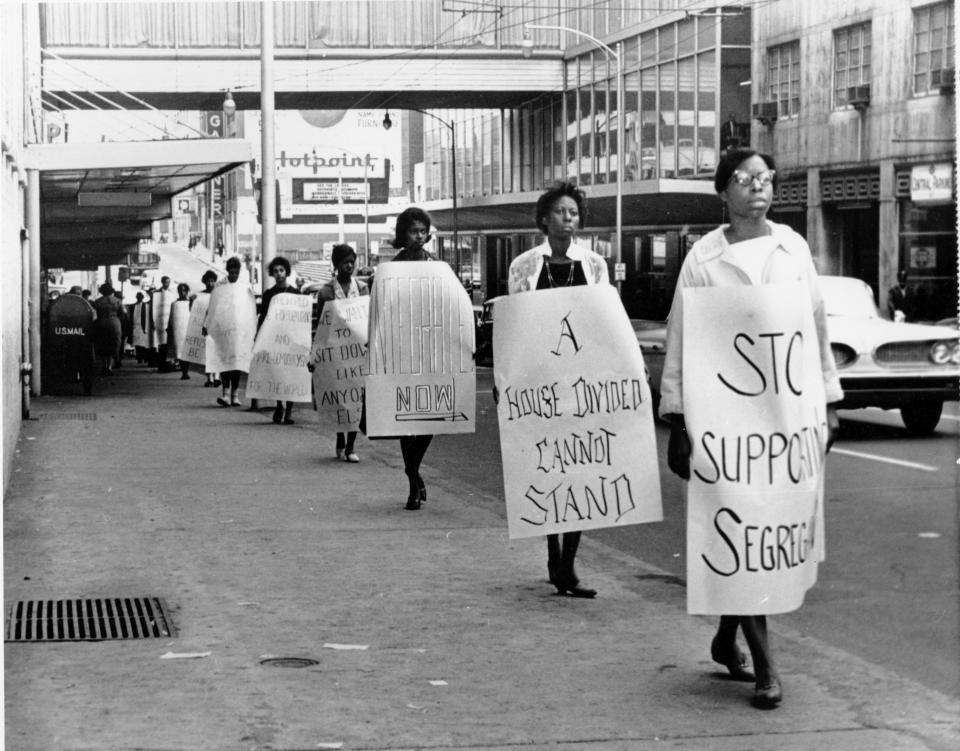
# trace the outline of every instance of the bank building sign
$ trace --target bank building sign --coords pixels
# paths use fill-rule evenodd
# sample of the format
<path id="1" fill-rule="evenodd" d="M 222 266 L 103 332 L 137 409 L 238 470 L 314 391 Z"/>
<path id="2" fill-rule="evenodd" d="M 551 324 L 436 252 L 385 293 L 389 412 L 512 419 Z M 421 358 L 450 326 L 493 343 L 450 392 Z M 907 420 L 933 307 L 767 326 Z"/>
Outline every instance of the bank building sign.
<path id="1" fill-rule="evenodd" d="M 952 163 L 933 163 L 913 166 L 911 173 L 911 200 L 915 203 L 929 205 L 952 203 L 953 197 L 953 190 L 954 180 Z"/>

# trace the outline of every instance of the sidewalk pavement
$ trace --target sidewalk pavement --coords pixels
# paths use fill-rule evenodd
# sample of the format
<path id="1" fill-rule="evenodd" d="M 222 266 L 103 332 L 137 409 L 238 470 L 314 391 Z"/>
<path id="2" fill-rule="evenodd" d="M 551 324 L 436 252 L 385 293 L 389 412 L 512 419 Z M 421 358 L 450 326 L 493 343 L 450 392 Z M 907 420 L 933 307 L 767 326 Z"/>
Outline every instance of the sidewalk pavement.
<path id="1" fill-rule="evenodd" d="M 92 397 L 48 396 L 33 400 L 31 420 L 24 422 L 12 478 L 4 498 L 5 601 L 154 595 L 165 599 L 177 629 L 171 638 L 88 642 L 10 643 L 5 644 L 6 748 L 12 751 L 90 750 L 519 749 L 635 750 L 676 749 L 880 750 L 953 749 L 960 738 L 958 702 L 812 638 L 771 625 L 786 697 L 780 709 L 760 712 L 749 705 L 753 684 L 731 682 L 708 657 L 714 620 L 685 615 L 683 588 L 636 557 L 611 550 L 585 534 L 580 556 L 597 600 L 557 597 L 546 580 L 545 545 L 539 540 L 508 541 L 500 499 L 459 482 L 454 468 L 424 464 L 429 500 L 419 513 L 401 510 L 407 489 L 397 441 L 358 441 L 361 464 L 338 463 L 310 405 L 297 405 L 294 426 L 274 425 L 268 408 L 258 413 L 215 406 L 220 389 L 204 388 L 199 374 L 185 381 L 127 362 L 114 378 L 99 378 Z M 268 657 L 309 658 L 317 663 L 300 669 L 262 663 Z M 207 656 L 164 660 L 166 653 Z"/>

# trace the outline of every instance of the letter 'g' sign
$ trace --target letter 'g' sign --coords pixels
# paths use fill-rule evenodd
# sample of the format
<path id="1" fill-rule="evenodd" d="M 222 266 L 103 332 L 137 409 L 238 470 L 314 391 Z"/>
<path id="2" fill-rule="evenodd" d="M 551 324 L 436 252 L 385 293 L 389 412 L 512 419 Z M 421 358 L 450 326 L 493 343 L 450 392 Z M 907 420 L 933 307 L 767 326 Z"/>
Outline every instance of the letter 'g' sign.
<path id="1" fill-rule="evenodd" d="M 509 536 L 515 538 L 663 520 L 651 401 L 641 353 L 629 321 L 613 287 L 600 285 L 517 294 L 497 301 L 494 334 L 495 381 L 500 395 L 498 408 Z"/>
<path id="2" fill-rule="evenodd" d="M 688 506 L 687 570 L 688 612 L 699 614 L 770 614 L 792 611 L 802 604 L 806 590 L 816 582 L 818 561 L 823 555 L 822 481 L 826 430 L 825 397 L 818 341 L 806 285 L 800 283 L 749 287 L 688 288 L 683 291 L 683 394 L 686 425 L 692 448 Z"/>

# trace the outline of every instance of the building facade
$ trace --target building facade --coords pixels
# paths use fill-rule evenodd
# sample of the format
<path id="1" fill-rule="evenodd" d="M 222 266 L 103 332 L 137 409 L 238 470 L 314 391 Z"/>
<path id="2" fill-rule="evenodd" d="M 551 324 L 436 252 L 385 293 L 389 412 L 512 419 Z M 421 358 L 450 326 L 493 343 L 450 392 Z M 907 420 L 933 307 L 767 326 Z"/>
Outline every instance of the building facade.
<path id="1" fill-rule="evenodd" d="M 775 156 L 781 181 L 776 215 L 806 236 L 823 272 L 859 277 L 871 285 L 884 311 L 888 292 L 902 269 L 919 297 L 917 319 L 934 320 L 957 315 L 956 159 L 954 3 L 950 1 L 853 0 L 840 4 L 826 0 L 812 0 L 803 3 L 758 5 L 753 14 L 753 98 L 755 115 L 754 146 Z"/>

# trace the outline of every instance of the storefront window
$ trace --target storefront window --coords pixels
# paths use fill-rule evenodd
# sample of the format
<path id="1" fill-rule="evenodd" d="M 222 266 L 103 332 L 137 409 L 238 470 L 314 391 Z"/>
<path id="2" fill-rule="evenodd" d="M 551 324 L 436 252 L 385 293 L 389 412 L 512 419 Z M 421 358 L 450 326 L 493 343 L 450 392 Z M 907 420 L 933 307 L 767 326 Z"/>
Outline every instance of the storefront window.
<path id="1" fill-rule="evenodd" d="M 593 119 L 592 115 L 591 88 L 587 87 L 579 90 L 579 112 L 580 136 L 579 140 L 580 152 L 579 174 L 578 181 L 581 185 L 587 185 L 593 182 L 592 158 L 593 154 L 592 143 L 594 135 Z"/>
<path id="2" fill-rule="evenodd" d="M 647 68 L 641 72 L 640 117 L 640 175 L 641 179 L 651 179 L 656 177 L 657 173 L 658 147 L 657 148 L 658 129 L 657 68 Z"/>
<path id="3" fill-rule="evenodd" d="M 716 57 L 714 52 L 708 52 L 698 56 L 697 87 L 697 134 L 699 150 L 698 174 L 713 174 L 717 161 L 716 156 L 717 96 Z"/>
<path id="4" fill-rule="evenodd" d="M 659 86 L 660 101 L 659 114 L 659 176 L 666 178 L 677 177 L 676 137 L 676 127 L 677 123 L 675 107 L 676 103 L 676 73 L 675 64 L 660 65 Z"/>
<path id="5" fill-rule="evenodd" d="M 956 204 L 929 206 L 918 205 L 910 200 L 900 200 L 900 267 L 908 272 L 908 285 L 914 288 L 916 312 L 914 317 L 919 320 L 933 321 L 957 315 L 957 237 L 954 230 Z"/>
<path id="6" fill-rule="evenodd" d="M 611 123 L 607 111 L 608 94 L 606 81 L 602 80 L 594 86 L 594 114 L 592 120 L 594 124 L 594 131 L 595 135 L 593 152 L 595 156 L 594 174 L 596 183 L 603 183 L 607 182 L 608 163 L 610 154 L 608 138 Z"/>

